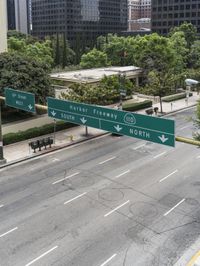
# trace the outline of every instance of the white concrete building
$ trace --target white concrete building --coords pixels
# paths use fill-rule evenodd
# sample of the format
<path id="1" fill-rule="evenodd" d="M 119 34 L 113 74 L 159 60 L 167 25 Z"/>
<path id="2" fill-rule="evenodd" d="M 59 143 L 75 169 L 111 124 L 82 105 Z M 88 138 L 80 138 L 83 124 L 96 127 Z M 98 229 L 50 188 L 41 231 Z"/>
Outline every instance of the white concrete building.
<path id="1" fill-rule="evenodd" d="M 143 30 L 143 29 L 147 30 L 149 29 L 150 31 L 151 21 L 151 0 L 128 0 L 128 8 L 129 12 L 128 25 L 128 30 L 131 31 Z"/>
<path id="2" fill-rule="evenodd" d="M 6 0 L 0 0 L 0 53 L 7 51 L 7 11 Z"/>
<path id="3" fill-rule="evenodd" d="M 101 68 L 87 69 L 83 69 L 81 70 L 64 72 L 51 74 L 50 76 L 53 84 L 57 84 L 58 85 L 53 85 L 53 87 L 55 91 L 55 97 L 58 98 L 62 92 L 66 92 L 71 84 L 78 83 L 94 85 L 99 83 L 101 79 L 105 76 L 109 76 L 123 74 L 137 85 L 139 84 L 139 80 L 143 75 L 143 71 L 141 68 L 133 66 L 124 66 L 122 67 L 118 66 L 116 67 L 112 66 L 110 67 Z"/>

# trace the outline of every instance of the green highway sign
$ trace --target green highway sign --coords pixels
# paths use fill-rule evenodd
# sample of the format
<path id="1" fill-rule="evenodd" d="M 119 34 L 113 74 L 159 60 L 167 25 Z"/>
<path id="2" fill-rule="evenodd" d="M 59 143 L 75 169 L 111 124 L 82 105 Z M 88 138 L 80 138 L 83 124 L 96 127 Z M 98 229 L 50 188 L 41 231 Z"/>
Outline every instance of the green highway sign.
<path id="1" fill-rule="evenodd" d="M 31 93 L 25 92 L 20 91 L 8 88 L 6 88 L 5 91 L 6 105 L 10 106 L 11 107 L 23 110 L 28 112 L 32 112 L 35 113 L 35 95 Z"/>
<path id="2" fill-rule="evenodd" d="M 69 101 L 62 100 L 49 97 L 47 98 L 48 108 L 48 115 L 53 118 L 71 122 L 76 124 L 88 126 L 101 129 L 107 131 L 141 139 L 165 145 L 175 147 L 175 124 L 174 120 L 166 119 L 144 115 L 133 113 L 123 111 L 94 105 L 85 104 Z"/>

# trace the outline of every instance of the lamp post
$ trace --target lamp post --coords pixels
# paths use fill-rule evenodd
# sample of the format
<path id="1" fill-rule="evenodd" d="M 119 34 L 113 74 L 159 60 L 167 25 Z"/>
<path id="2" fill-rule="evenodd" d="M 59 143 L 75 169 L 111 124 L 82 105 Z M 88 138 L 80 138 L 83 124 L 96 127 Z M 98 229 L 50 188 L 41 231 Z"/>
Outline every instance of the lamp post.
<path id="1" fill-rule="evenodd" d="M 1 100 L 0 103 L 0 165 L 3 164 L 4 164 L 6 163 L 6 159 L 4 158 L 3 151 L 3 140 L 2 131 L 2 127 L 1 112 Z"/>
<path id="2" fill-rule="evenodd" d="M 119 77 L 119 85 L 120 99 L 119 106 L 118 110 L 119 108 L 121 111 L 122 107 L 122 96 L 126 96 L 125 81 L 125 74 L 122 74 L 120 70 L 119 74 L 118 79 Z"/>
<path id="3" fill-rule="evenodd" d="M 197 80 L 191 79 L 185 79 L 186 87 L 186 105 L 188 105 L 189 93 L 191 89 L 192 84 L 193 85 L 197 85 L 199 82 Z"/>

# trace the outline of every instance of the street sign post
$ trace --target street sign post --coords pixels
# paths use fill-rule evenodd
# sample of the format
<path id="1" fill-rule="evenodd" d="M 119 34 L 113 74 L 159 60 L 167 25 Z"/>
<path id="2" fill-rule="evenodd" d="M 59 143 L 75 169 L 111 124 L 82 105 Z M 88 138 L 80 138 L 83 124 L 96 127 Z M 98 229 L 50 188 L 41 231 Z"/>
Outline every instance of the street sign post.
<path id="1" fill-rule="evenodd" d="M 35 113 L 35 95 L 31 93 L 27 92 L 24 92 L 8 88 L 6 88 L 5 91 L 5 96 L 6 100 L 5 102 L 8 106 L 19 109 L 29 112 Z"/>
<path id="2" fill-rule="evenodd" d="M 51 117 L 81 125 L 97 128 L 114 133 L 118 133 L 121 135 L 125 135 L 165 145 L 175 147 L 175 124 L 174 120 L 166 119 L 133 113 L 107 108 L 102 107 L 94 105 L 85 104 L 57 99 L 49 97 L 47 98 L 48 108 L 48 115 Z"/>

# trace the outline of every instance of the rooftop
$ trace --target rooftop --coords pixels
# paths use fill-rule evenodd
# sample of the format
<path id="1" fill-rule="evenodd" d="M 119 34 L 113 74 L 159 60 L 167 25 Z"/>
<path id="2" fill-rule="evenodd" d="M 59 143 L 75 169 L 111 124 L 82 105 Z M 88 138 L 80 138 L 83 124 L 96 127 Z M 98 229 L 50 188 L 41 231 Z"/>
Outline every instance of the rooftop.
<path id="1" fill-rule="evenodd" d="M 52 79 L 62 80 L 66 81 L 77 82 L 77 81 L 82 82 L 96 82 L 100 80 L 105 76 L 117 75 L 120 73 L 128 75 L 126 76 L 128 77 L 139 72 L 142 72 L 142 69 L 138 67 L 132 66 L 125 66 L 123 67 L 112 67 L 102 68 L 98 68 L 83 70 L 72 71 L 56 73 L 50 75 Z"/>

